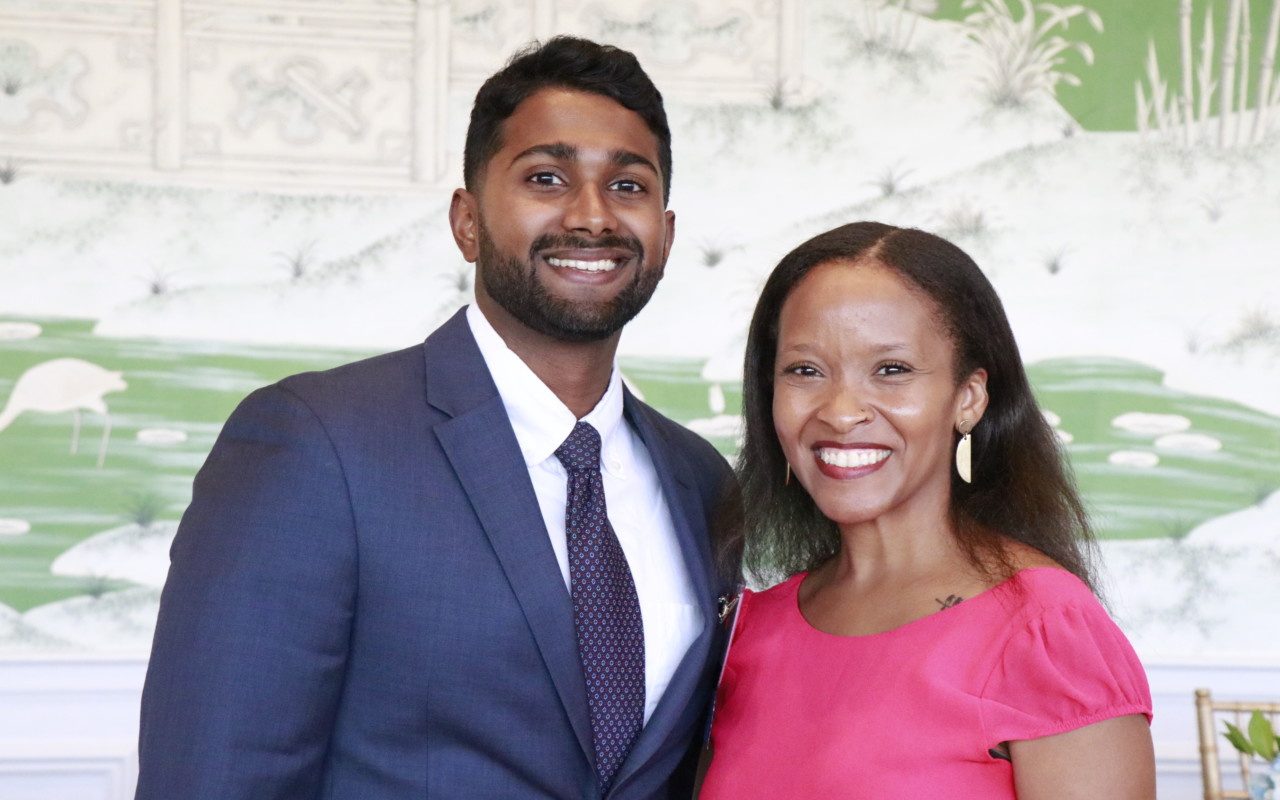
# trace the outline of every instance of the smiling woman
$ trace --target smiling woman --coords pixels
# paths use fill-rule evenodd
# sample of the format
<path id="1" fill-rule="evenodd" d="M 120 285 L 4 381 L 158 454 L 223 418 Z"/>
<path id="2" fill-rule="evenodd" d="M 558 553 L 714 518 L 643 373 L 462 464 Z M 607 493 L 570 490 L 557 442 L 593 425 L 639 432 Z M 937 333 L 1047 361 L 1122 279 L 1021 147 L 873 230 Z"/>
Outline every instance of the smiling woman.
<path id="1" fill-rule="evenodd" d="M 987 405 L 985 369 L 956 377 L 951 345 L 929 301 L 889 269 L 872 262 L 832 261 L 816 267 L 793 291 L 783 306 L 779 327 L 773 403 L 774 424 L 788 463 L 826 516 L 838 524 L 849 524 L 904 513 L 945 518 L 950 488 L 950 453 L 954 429 L 963 424 L 970 429 L 980 421 Z"/>
<path id="2" fill-rule="evenodd" d="M 868 798 L 927 793 L 965 800 L 1111 797 L 1134 800 L 1154 798 L 1154 762 L 1149 727 L 1151 699 L 1143 669 L 1132 648 L 1091 591 L 1090 531 L 1051 428 L 1036 405 L 1009 325 L 996 292 L 967 254 L 936 236 L 874 223 L 855 223 L 818 236 L 786 255 L 766 283 L 749 330 L 744 389 L 746 436 L 739 466 L 746 507 L 745 543 L 748 567 L 788 578 L 767 592 L 744 592 L 718 695 L 703 799 L 794 796 Z M 917 735 L 922 720 L 931 726 L 927 739 Z"/>

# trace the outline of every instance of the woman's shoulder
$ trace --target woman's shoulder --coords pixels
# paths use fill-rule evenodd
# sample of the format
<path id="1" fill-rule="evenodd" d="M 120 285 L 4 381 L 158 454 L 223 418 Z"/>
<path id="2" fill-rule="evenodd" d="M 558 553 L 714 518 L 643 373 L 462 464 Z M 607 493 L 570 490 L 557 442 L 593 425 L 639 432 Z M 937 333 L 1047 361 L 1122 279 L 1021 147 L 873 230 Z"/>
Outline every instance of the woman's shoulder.
<path id="1" fill-rule="evenodd" d="M 1143 668 L 1130 643 L 1092 591 L 1078 576 L 1058 566 L 1022 568 L 1005 585 L 1013 589 L 1002 596 L 1018 610 L 1009 616 L 1002 643 L 992 651 L 991 670 L 983 681 L 984 719 L 993 741 L 1036 738 L 1072 730 L 1097 721 L 1133 713 L 1151 714 L 1151 699 Z"/>
<path id="2" fill-rule="evenodd" d="M 743 590 L 744 598 L 748 598 L 757 603 L 762 602 L 776 602 L 796 595 L 800 585 L 808 574 L 807 572 L 801 572 L 768 586 L 755 589 L 748 588 Z"/>
<path id="3" fill-rule="evenodd" d="M 1032 547 L 1018 542 L 1012 542 L 1008 547 L 1007 554 L 1008 562 L 1014 571 L 1006 583 L 1017 591 L 1024 599 L 1033 598 L 1049 605 L 1071 601 L 1082 601 L 1098 603 L 1093 591 L 1083 580 L 1051 558 Z"/>
<path id="4" fill-rule="evenodd" d="M 1021 596 L 1024 605 L 1039 609 L 1058 606 L 1064 604 L 1083 604 L 1090 607 L 1101 605 L 1094 593 L 1079 577 L 1064 568 L 1055 565 L 1027 567 L 1020 569 L 1008 582 Z"/>
<path id="5" fill-rule="evenodd" d="M 1009 540 L 1004 543 L 1004 554 L 1007 564 L 1013 567 L 1014 571 L 1038 568 L 1051 568 L 1064 569 L 1057 561 L 1030 545 L 1014 540 Z"/>
<path id="6" fill-rule="evenodd" d="M 802 572 L 791 576 L 770 586 L 755 589 L 743 588 L 740 604 L 743 612 L 750 608 L 749 612 L 753 617 L 771 613 L 783 613 L 789 608 L 795 607 L 799 587 L 808 572 Z"/>

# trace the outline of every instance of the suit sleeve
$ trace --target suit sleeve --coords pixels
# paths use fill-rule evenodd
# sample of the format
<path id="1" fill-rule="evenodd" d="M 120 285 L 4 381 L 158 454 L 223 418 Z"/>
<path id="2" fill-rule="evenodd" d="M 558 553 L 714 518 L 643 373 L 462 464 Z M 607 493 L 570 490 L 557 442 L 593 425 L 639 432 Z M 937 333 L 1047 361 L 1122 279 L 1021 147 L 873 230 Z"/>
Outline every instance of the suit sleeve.
<path id="1" fill-rule="evenodd" d="M 316 797 L 343 682 L 356 588 L 355 526 L 342 467 L 323 426 L 308 406 L 290 390 L 275 385 L 251 394 L 231 416 L 194 484 L 193 498 L 174 541 L 142 702 L 137 800 L 278 800 Z"/>

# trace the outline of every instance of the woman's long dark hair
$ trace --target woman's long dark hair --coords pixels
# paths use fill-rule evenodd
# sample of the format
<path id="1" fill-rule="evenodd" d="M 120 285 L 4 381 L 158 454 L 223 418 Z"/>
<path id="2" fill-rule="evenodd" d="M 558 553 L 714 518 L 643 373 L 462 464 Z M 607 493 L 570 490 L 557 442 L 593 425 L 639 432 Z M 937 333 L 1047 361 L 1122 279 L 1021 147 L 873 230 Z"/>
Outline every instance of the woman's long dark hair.
<path id="1" fill-rule="evenodd" d="M 834 261 L 864 261 L 888 268 L 925 293 L 935 305 L 934 312 L 953 342 L 955 385 L 979 368 L 986 369 L 989 402 L 984 415 L 972 432 L 973 482 L 965 484 L 952 470 L 950 515 L 953 531 L 970 562 L 987 578 L 1003 579 L 1015 572 L 1006 548 L 1007 540 L 1022 542 L 1045 554 L 1094 588 L 1093 539 L 1087 516 L 1055 435 L 1036 404 L 1011 328 L 996 292 L 974 261 L 954 244 L 922 231 L 869 222 L 847 224 L 812 238 L 784 257 L 768 278 L 750 324 L 744 366 L 745 441 L 737 465 L 744 509 L 743 542 L 726 542 L 728 552 L 743 547 L 747 572 L 765 583 L 815 567 L 838 551 L 841 541 L 836 524 L 823 515 L 799 481 L 784 483 L 787 464 L 774 428 L 772 409 L 779 320 L 784 301 L 812 268 Z"/>

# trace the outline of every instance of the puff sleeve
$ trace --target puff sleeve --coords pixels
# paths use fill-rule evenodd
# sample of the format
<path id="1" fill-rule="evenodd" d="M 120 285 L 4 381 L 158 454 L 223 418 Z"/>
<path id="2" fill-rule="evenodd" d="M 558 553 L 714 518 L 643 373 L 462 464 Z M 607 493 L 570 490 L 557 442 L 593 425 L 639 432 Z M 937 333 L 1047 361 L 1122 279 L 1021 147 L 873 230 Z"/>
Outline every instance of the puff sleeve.
<path id="1" fill-rule="evenodd" d="M 1152 700 L 1144 669 L 1128 640 L 1092 595 L 1049 607 L 1029 616 L 1021 627 L 1014 627 L 979 697 L 984 737 L 990 748 L 1007 741 L 1039 738 L 1069 731 L 1112 718 L 1139 713 L 1151 720 Z"/>

